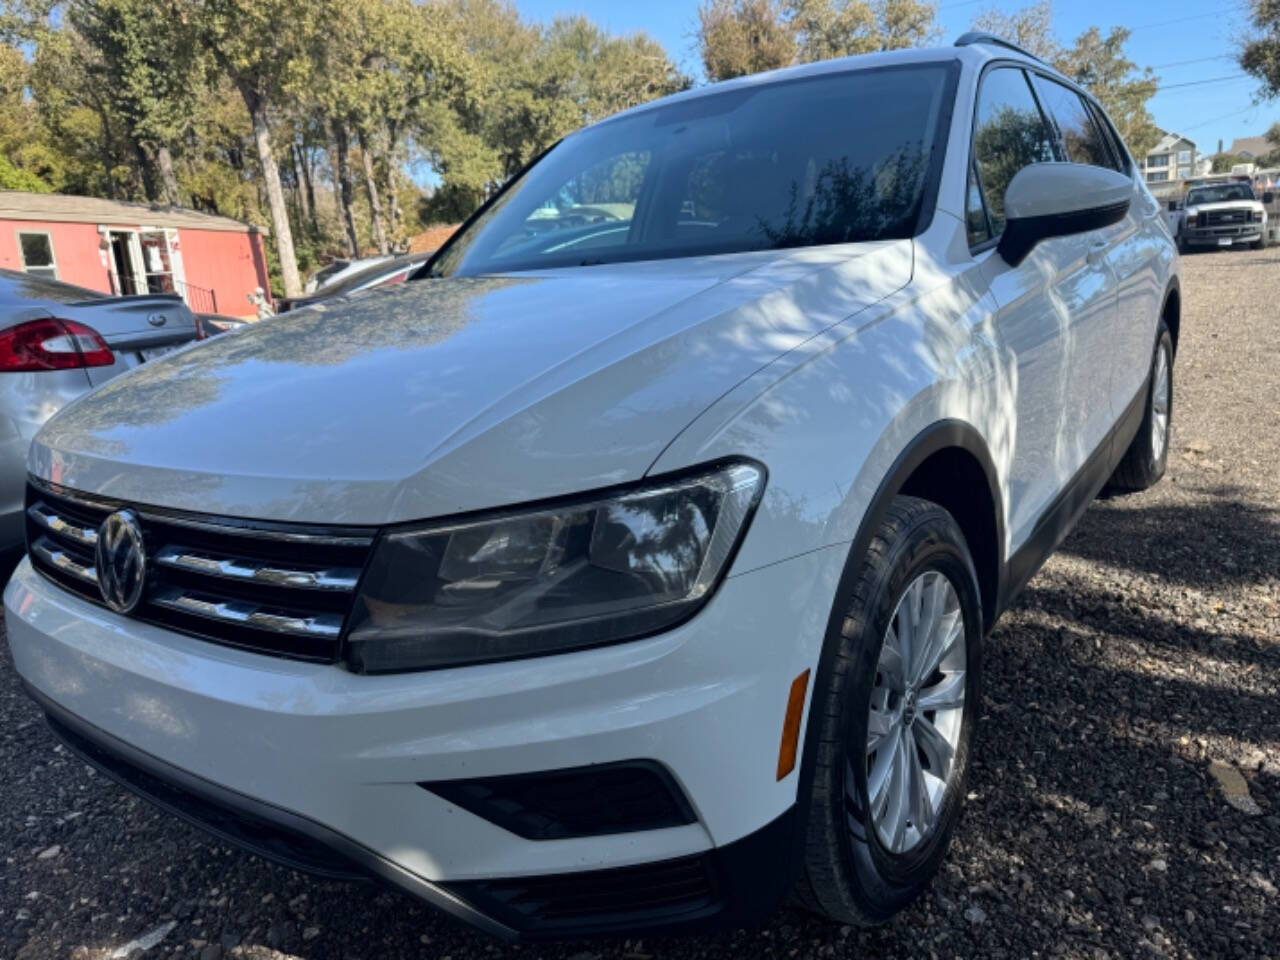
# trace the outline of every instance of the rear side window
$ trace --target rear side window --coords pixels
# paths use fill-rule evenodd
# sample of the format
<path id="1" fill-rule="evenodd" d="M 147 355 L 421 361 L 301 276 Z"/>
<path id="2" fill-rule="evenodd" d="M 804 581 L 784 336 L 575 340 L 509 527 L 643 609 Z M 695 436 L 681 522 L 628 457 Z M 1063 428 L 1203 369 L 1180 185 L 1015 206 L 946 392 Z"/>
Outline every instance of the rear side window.
<path id="1" fill-rule="evenodd" d="M 1101 129 L 1078 93 L 1039 74 L 1034 74 L 1033 83 L 1043 105 L 1054 121 L 1067 158 L 1071 163 L 1086 164 L 1116 170 L 1121 169 Z"/>
<path id="2" fill-rule="evenodd" d="M 24 232 L 18 234 L 19 243 L 25 272 L 30 274 L 55 280 L 57 275 L 50 234 L 42 232 Z"/>
<path id="3" fill-rule="evenodd" d="M 970 208 L 979 198 L 984 200 L 990 224 L 990 236 L 998 236 L 1004 229 L 1004 193 L 1016 173 L 1030 164 L 1055 161 L 1051 131 L 1037 103 L 1023 70 L 1013 67 L 1000 67 L 989 71 L 984 75 L 978 97 L 974 130 L 974 169 L 981 182 L 968 190 Z M 971 242 L 982 242 L 975 235 L 975 229 L 982 219 L 976 210 L 966 210 Z"/>

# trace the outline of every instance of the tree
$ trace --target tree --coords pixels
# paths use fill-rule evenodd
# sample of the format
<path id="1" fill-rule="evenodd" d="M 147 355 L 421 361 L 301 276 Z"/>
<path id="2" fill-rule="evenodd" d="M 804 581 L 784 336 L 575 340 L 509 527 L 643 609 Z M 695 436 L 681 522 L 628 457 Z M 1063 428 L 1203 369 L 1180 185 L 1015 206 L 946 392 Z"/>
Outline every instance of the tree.
<path id="1" fill-rule="evenodd" d="M 699 40 L 704 66 L 710 79 L 719 80 L 800 62 L 808 62 L 925 44 L 937 36 L 936 5 L 920 0 L 706 0 L 699 11 Z"/>
<path id="2" fill-rule="evenodd" d="M 784 20 L 776 0 L 705 0 L 698 10 L 699 24 L 699 42 L 705 71 L 709 79 L 716 81 L 777 68 L 793 63 L 797 54 L 797 43 L 794 31 Z"/>
<path id="3" fill-rule="evenodd" d="M 1280 94 L 1280 0 L 1248 0 L 1249 16 L 1251 31 L 1239 41 L 1237 59 L 1243 69 L 1257 78 L 1261 84 L 1259 94 L 1262 99 L 1272 99 Z"/>
<path id="4" fill-rule="evenodd" d="M 1124 53 L 1124 45 L 1131 33 L 1127 28 L 1114 27 L 1105 38 L 1097 27 L 1091 27 L 1078 37 L 1073 46 L 1063 51 L 1054 64 L 1059 71 L 1089 91 L 1104 108 L 1134 156 L 1143 157 L 1158 141 L 1161 135 L 1146 105 L 1158 90 L 1158 80 L 1150 68 L 1139 69 Z"/>
<path id="5" fill-rule="evenodd" d="M 1051 0 L 1039 0 L 1031 5 L 1011 13 L 1005 13 L 994 7 L 981 11 L 972 22 L 972 29 L 988 32 L 1014 43 L 1048 63 L 1054 62 L 1063 52 L 1053 33 L 1053 12 Z"/>
<path id="6" fill-rule="evenodd" d="M 98 87 L 111 104 L 136 148 L 147 185 L 154 181 L 150 167 L 154 164 L 159 175 L 159 195 L 167 204 L 176 205 L 180 199 L 171 149 L 189 130 L 199 56 L 189 32 L 175 28 L 175 21 L 155 17 L 153 0 L 69 0 L 65 5 L 66 20 L 96 53 Z M 156 190 L 148 189 L 148 199 L 155 199 Z"/>
<path id="7" fill-rule="evenodd" d="M 250 118 L 254 145 L 261 170 L 279 264 L 286 296 L 299 296 L 302 291 L 290 223 L 272 142 L 270 115 L 292 80 L 304 72 L 315 34 L 326 27 L 322 23 L 326 5 L 295 0 L 172 0 L 178 21 L 189 30 L 194 47 L 208 51 L 219 72 L 229 80 L 239 92 Z"/>

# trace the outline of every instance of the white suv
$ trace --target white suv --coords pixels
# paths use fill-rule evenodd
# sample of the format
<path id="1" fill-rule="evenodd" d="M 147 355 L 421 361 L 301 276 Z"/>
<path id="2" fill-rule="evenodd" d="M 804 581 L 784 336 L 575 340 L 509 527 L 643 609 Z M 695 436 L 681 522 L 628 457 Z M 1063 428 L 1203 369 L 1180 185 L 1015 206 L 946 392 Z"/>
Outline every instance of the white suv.
<path id="1" fill-rule="evenodd" d="M 896 52 L 817 64 L 707 87 L 638 108 L 567 137 L 497 195 L 413 281 L 328 312 L 302 311 L 220 337 L 115 380 L 48 422 L 29 455 L 28 552 L 4 594 L 15 667 L 59 734 L 93 763 L 165 807 L 282 862 L 336 876 L 375 875 L 502 936 L 562 936 L 757 918 L 789 889 L 807 906 L 845 922 L 879 923 L 907 904 L 937 871 L 960 811 L 980 699 L 983 636 L 1102 487 L 1145 488 L 1164 473 L 1180 302 L 1175 245 L 1131 158 L 1096 102 L 1040 62 L 988 36 L 968 35 L 953 48 Z"/>

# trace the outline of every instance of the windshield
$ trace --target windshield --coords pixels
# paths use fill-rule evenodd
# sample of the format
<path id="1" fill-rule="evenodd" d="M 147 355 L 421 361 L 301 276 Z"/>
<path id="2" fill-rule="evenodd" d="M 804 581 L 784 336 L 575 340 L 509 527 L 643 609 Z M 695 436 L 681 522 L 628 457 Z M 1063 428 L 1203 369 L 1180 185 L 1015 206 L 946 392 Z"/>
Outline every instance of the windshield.
<path id="1" fill-rule="evenodd" d="M 944 135 L 939 129 L 952 95 L 954 73 L 945 62 L 901 67 L 874 68 L 789 81 L 744 86 L 701 97 L 677 101 L 589 128 L 563 140 L 507 189 L 441 253 L 431 275 L 474 274 L 909 237 L 915 232 L 927 184 L 935 179 Z"/>
<path id="2" fill-rule="evenodd" d="M 1249 185 L 1241 183 L 1232 183 L 1194 189 L 1187 194 L 1186 206 L 1232 201 L 1249 201 L 1254 200 L 1254 194 Z"/>

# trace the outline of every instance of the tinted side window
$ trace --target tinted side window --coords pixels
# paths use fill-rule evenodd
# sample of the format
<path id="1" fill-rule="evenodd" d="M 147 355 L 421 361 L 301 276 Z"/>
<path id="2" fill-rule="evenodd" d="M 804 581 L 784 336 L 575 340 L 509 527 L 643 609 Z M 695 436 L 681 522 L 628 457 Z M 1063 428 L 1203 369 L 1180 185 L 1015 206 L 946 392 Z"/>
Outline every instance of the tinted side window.
<path id="1" fill-rule="evenodd" d="M 987 72 L 983 78 L 977 104 L 974 135 L 974 153 L 993 233 L 998 235 L 1004 228 L 1004 196 L 1009 183 L 1017 172 L 1030 164 L 1055 160 L 1050 132 L 1021 68 L 997 68 Z"/>
<path id="2" fill-rule="evenodd" d="M 1118 170 L 1119 166 L 1111 152 L 1101 130 L 1077 93 L 1058 83 L 1036 74 L 1033 79 L 1036 90 L 1045 108 L 1055 121 L 1068 160 L 1073 163 L 1086 164 Z"/>

